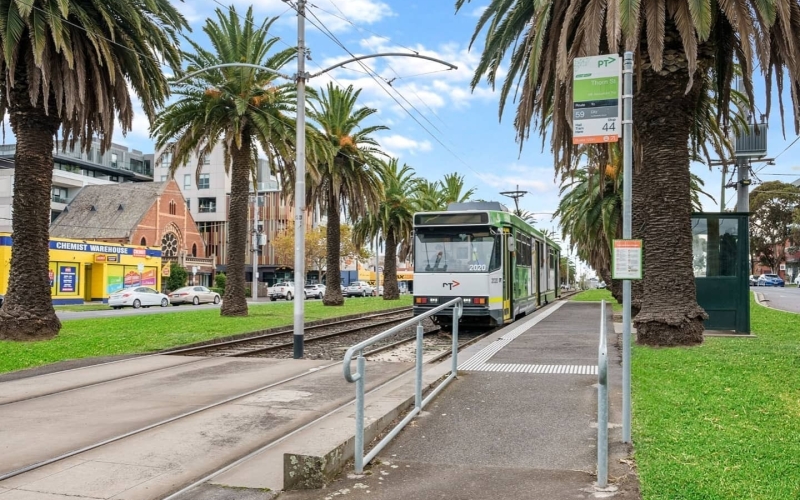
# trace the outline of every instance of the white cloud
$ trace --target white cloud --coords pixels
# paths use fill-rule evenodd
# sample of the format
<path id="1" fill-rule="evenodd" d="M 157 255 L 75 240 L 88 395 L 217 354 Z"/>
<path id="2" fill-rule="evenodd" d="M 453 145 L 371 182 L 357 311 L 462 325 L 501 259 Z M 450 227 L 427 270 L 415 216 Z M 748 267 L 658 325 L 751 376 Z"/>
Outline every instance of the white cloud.
<path id="1" fill-rule="evenodd" d="M 519 188 L 521 190 L 533 191 L 536 193 L 557 193 L 558 187 L 553 176 L 553 170 L 549 168 L 535 167 L 530 167 L 514 163 L 504 168 L 498 169 L 494 172 L 489 172 L 477 173 L 478 176 L 487 186 L 504 190 L 511 190 Z"/>
<path id="2" fill-rule="evenodd" d="M 414 139 L 397 134 L 393 134 L 386 136 L 381 136 L 378 140 L 383 150 L 392 157 L 399 157 L 399 152 L 406 152 L 413 155 L 419 152 L 427 152 L 432 150 L 432 144 L 426 140 L 419 141 Z"/>
<path id="3" fill-rule="evenodd" d="M 470 14 L 471 17 L 479 18 L 486 10 L 489 7 L 485 5 L 483 6 L 477 6 Z"/>

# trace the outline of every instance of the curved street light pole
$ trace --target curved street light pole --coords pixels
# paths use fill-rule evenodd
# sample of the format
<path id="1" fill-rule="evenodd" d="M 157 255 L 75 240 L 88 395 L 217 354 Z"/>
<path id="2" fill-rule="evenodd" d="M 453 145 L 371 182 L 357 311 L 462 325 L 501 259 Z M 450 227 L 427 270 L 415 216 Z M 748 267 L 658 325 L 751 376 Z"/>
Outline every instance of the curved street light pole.
<path id="1" fill-rule="evenodd" d="M 298 295 L 303 291 L 305 284 L 305 213 L 306 209 L 305 190 L 306 158 L 305 149 L 305 91 L 307 81 L 349 63 L 377 57 L 409 57 L 431 61 L 447 66 L 450 70 L 457 69 L 457 66 L 439 59 L 414 53 L 402 53 L 388 52 L 355 57 L 333 65 L 311 75 L 305 71 L 306 48 L 305 43 L 305 7 L 308 0 L 297 0 L 298 39 L 297 48 L 297 74 L 292 77 L 267 67 L 248 63 L 224 63 L 200 69 L 178 79 L 175 83 L 181 83 L 201 73 L 225 67 L 248 67 L 267 71 L 288 80 L 294 80 L 297 86 L 296 156 L 295 205 L 295 237 L 294 270 L 295 295 L 293 315 L 293 355 L 295 359 L 303 358 L 304 340 L 304 295 Z"/>

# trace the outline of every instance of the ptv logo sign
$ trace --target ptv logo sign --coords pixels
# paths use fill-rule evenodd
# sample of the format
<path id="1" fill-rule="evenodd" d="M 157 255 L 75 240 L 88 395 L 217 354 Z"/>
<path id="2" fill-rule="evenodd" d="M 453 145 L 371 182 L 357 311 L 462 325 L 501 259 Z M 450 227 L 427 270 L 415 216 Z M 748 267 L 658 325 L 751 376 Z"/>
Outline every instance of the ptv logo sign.
<path id="1" fill-rule="evenodd" d="M 460 282 L 454 280 L 451 282 L 447 282 L 443 283 L 443 288 L 447 288 L 450 290 L 460 285 Z"/>
<path id="2" fill-rule="evenodd" d="M 612 63 L 616 61 L 617 60 L 613 57 L 609 57 L 605 59 L 598 60 L 598 68 L 603 67 L 607 67 Z"/>

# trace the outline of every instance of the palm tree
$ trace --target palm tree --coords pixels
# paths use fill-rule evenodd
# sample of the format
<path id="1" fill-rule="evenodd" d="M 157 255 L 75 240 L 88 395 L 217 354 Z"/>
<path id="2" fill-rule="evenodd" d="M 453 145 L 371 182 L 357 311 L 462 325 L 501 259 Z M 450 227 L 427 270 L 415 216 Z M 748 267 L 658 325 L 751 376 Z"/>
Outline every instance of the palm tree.
<path id="1" fill-rule="evenodd" d="M 248 314 L 245 292 L 245 259 L 248 242 L 248 203 L 251 181 L 256 182 L 255 169 L 258 157 L 257 145 L 265 152 L 274 171 L 287 173 L 293 167 L 295 123 L 293 116 L 296 93 L 291 85 L 276 85 L 274 73 L 254 68 L 236 66 L 207 71 L 174 86 L 175 93 L 179 98 L 160 113 L 152 127 L 158 150 L 172 154 L 171 172 L 196 158 L 198 179 L 202 166 L 202 157 L 210 153 L 218 143 L 222 143 L 226 170 L 232 175 L 229 211 L 229 245 L 227 277 L 221 314 L 225 316 L 244 316 Z M 216 10 L 217 20 L 207 19 L 204 29 L 215 51 L 208 51 L 195 42 L 189 41 L 195 53 L 183 52 L 188 71 L 220 64 L 235 62 L 253 64 L 279 70 L 296 56 L 293 48 L 270 53 L 278 38 L 268 36 L 268 31 L 275 19 L 265 20 L 259 27 L 255 23 L 251 6 L 242 20 L 235 9 Z M 292 175 L 281 175 L 285 180 Z"/>
<path id="2" fill-rule="evenodd" d="M 446 210 L 447 204 L 440 186 L 439 181 L 430 181 L 426 179 L 420 179 L 418 183 L 415 195 L 415 199 L 420 211 L 424 211 L 429 212 Z"/>
<path id="3" fill-rule="evenodd" d="M 354 238 L 357 246 L 361 247 L 366 242 L 380 236 L 385 242 L 384 277 L 384 300 L 397 300 L 400 294 L 397 282 L 397 249 L 399 245 L 405 248 L 409 248 L 413 226 L 413 216 L 417 209 L 417 201 L 413 195 L 417 182 L 414 176 L 414 170 L 406 164 L 400 167 L 397 159 L 392 158 L 380 171 L 384 192 L 377 210 L 371 210 L 353 226 Z"/>
<path id="4" fill-rule="evenodd" d="M 128 2 L 106 2 L 99 0 L 46 1 L 40 0 L 0 0 L 0 72 L 0 116 L 8 115 L 16 140 L 13 206 L 13 238 L 8 290 L 0 314 L 0 339 L 37 340 L 56 336 L 61 326 L 53 308 L 48 277 L 50 205 L 55 134 L 60 130 L 63 137 L 62 146 L 89 151 L 95 136 L 99 138 L 101 152 L 109 148 L 117 119 L 124 132 L 130 130 L 133 118 L 130 91 L 138 95 L 149 119 L 155 116 L 155 107 L 165 102 L 169 88 L 158 59 L 177 69 L 180 59 L 176 34 L 188 24 L 168 0 L 132 0 Z"/>
<path id="5" fill-rule="evenodd" d="M 464 192 L 464 176 L 457 173 L 450 173 L 445 175 L 443 180 L 439 182 L 439 184 L 443 199 L 446 205 L 453 203 L 462 203 L 467 202 L 476 190 L 474 187 Z"/>
<path id="6" fill-rule="evenodd" d="M 345 302 L 341 294 L 340 251 L 340 217 L 343 210 L 354 222 L 379 205 L 382 187 L 378 173 L 380 166 L 380 157 L 384 155 L 372 134 L 388 128 L 384 126 L 363 126 L 362 122 L 375 113 L 375 109 L 364 107 L 356 108 L 360 91 L 348 86 L 345 90 L 330 83 L 310 104 L 309 117 L 318 125 L 321 138 L 328 146 L 325 156 L 320 158 L 316 166 L 318 178 L 309 180 L 309 198 L 327 212 L 327 284 L 325 297 L 323 301 L 324 305 L 341 305 Z"/>
<path id="7" fill-rule="evenodd" d="M 536 219 L 534 213 L 531 212 L 525 209 L 516 209 L 512 212 L 521 219 L 531 225 L 535 225 Z"/>
<path id="8" fill-rule="evenodd" d="M 644 261 L 651 263 L 645 272 L 641 312 L 636 319 L 639 343 L 666 345 L 701 343 L 705 312 L 697 305 L 692 264 L 692 237 L 690 219 L 689 139 L 701 97 L 711 81 L 715 90 L 717 117 L 724 129 L 727 125 L 732 82 L 739 62 L 746 94 L 753 103 L 753 69 L 759 64 L 769 94 L 774 74 L 782 84 L 787 76 L 794 96 L 800 95 L 800 37 L 796 36 L 800 18 L 800 6 L 796 0 L 721 2 L 674 0 L 622 0 L 608 3 L 604 0 L 565 0 L 561 2 L 532 2 L 525 0 L 492 0 L 478 21 L 472 42 L 486 27 L 486 42 L 471 85 L 476 86 L 483 76 L 494 86 L 499 67 L 507 68 L 500 92 L 501 113 L 512 90 L 519 96 L 514 124 L 521 145 L 533 129 L 543 135 L 550 134 L 556 165 L 566 165 L 575 151 L 571 138 L 572 60 L 577 57 L 632 50 L 637 56 L 636 103 L 634 107 L 636 163 L 639 167 L 634 175 L 634 230 L 644 241 Z M 794 107 L 796 132 L 800 133 L 800 108 Z M 470 0 L 456 0 L 457 10 Z M 547 123 L 550 110 L 554 110 L 551 128 Z"/>

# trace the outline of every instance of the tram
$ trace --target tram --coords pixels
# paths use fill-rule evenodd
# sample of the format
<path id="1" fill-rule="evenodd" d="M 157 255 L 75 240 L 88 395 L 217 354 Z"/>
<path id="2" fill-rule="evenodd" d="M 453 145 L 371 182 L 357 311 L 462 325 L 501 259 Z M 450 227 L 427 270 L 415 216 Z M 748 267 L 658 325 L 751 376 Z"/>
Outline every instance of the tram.
<path id="1" fill-rule="evenodd" d="M 495 326 L 509 323 L 556 299 L 560 294 L 559 287 L 560 247 L 498 202 L 451 203 L 446 211 L 418 213 L 414 215 L 414 300 L 413 307 L 414 315 L 418 315 L 456 297 L 462 297 L 464 304 L 461 324 Z M 452 322 L 452 313 L 444 311 L 433 318 L 436 322 L 445 326 Z"/>

